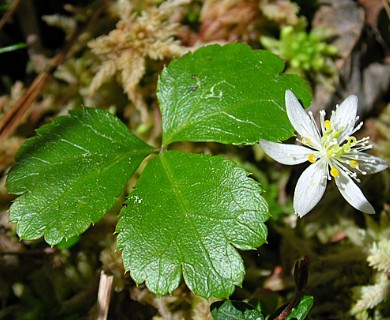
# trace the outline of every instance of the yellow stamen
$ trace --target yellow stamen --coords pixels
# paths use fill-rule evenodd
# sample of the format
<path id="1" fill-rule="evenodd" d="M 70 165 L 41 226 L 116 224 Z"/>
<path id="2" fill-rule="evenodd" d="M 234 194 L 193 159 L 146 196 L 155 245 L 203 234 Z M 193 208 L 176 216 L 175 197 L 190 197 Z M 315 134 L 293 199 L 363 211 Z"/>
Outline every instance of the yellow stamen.
<path id="1" fill-rule="evenodd" d="M 350 160 L 349 163 L 351 167 L 351 168 L 355 169 L 359 168 L 359 163 L 355 160 Z"/>
<path id="2" fill-rule="evenodd" d="M 357 139 L 353 136 L 352 136 L 348 138 L 348 142 L 351 146 L 355 146 L 357 142 Z"/>
<path id="3" fill-rule="evenodd" d="M 316 156 L 314 154 L 310 154 L 308 157 L 309 162 L 314 163 L 316 162 Z"/>
<path id="4" fill-rule="evenodd" d="M 301 140 L 302 143 L 307 145 L 311 145 L 312 143 L 311 144 L 311 140 L 312 139 L 303 137 Z"/>
<path id="5" fill-rule="evenodd" d="M 337 168 L 333 167 L 332 167 L 330 171 L 331 176 L 333 176 L 335 178 L 339 176 L 339 170 Z"/>
<path id="6" fill-rule="evenodd" d="M 325 120 L 324 122 L 324 126 L 326 130 L 332 129 L 331 128 L 332 126 L 330 120 Z"/>

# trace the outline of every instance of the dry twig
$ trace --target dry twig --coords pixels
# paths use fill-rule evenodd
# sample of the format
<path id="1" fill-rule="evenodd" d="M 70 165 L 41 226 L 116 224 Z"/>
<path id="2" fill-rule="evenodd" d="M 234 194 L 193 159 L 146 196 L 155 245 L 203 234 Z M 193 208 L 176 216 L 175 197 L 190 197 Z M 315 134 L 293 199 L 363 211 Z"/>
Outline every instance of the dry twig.
<path id="1" fill-rule="evenodd" d="M 104 5 L 105 1 L 101 0 L 97 4 L 93 12 L 82 27 L 78 29 L 78 30 L 63 49 L 54 56 L 51 68 L 46 71 L 41 73 L 36 77 L 23 96 L 8 112 L 0 122 L 0 142 L 4 139 L 14 130 L 28 110 L 33 101 L 35 100 L 47 82 L 51 77 L 51 75 L 60 64 L 62 64 L 73 46 L 84 32 L 93 19 L 100 13 Z"/>
<path id="2" fill-rule="evenodd" d="M 3 16 L 0 21 L 0 31 L 3 27 L 12 16 L 16 10 L 20 2 L 20 0 L 14 0 L 11 7 L 9 8 Z"/>
<path id="3" fill-rule="evenodd" d="M 113 277 L 112 275 L 108 275 L 103 271 L 101 271 L 99 287 L 98 292 L 98 307 L 97 320 L 105 320 L 107 319 L 109 307 L 112 288 L 113 281 Z"/>

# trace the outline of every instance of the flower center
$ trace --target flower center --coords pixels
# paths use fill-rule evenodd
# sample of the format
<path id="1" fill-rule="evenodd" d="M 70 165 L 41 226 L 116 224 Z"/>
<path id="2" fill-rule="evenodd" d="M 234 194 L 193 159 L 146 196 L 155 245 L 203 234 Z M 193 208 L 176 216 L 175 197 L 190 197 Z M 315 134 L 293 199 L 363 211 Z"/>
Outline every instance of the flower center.
<path id="1" fill-rule="evenodd" d="M 326 151 L 326 155 L 331 158 L 334 158 L 339 159 L 346 153 L 350 152 L 352 148 L 356 146 L 357 142 L 357 139 L 351 135 L 344 144 L 340 145 L 337 140 L 336 138 L 331 139 L 329 143 L 324 145 Z M 355 162 L 354 161 L 355 165 L 357 164 L 356 160 Z M 341 131 L 340 129 L 338 132 Z"/>
<path id="2" fill-rule="evenodd" d="M 337 130 L 334 129 L 332 124 L 330 120 L 325 120 L 323 126 L 324 131 L 321 140 L 322 141 L 325 153 L 324 155 L 328 158 L 333 159 L 340 159 L 345 153 L 349 153 L 353 147 L 355 147 L 357 143 L 357 139 L 353 136 L 348 137 L 347 139 L 339 142 L 338 139 L 342 133 L 345 129 L 345 127 L 341 127 Z M 356 166 L 357 168 L 358 164 L 357 161 L 354 161 L 351 167 Z"/>
<path id="3" fill-rule="evenodd" d="M 363 174 L 367 174 L 359 168 L 359 157 L 357 152 L 365 150 L 371 147 L 368 143 L 368 137 L 358 140 L 353 136 L 345 136 L 346 130 L 348 130 L 349 134 L 353 134 L 357 129 L 349 131 L 348 127 L 339 127 L 337 131 L 330 120 L 324 120 L 323 117 L 326 114 L 322 114 L 321 125 L 322 132 L 321 141 L 321 147 L 315 146 L 309 138 L 302 137 L 301 142 L 305 145 L 317 151 L 312 153 L 307 156 L 307 160 L 311 163 L 315 163 L 319 158 L 323 157 L 326 161 L 329 167 L 328 176 L 328 180 L 330 177 L 337 178 L 340 174 L 340 170 L 344 171 L 358 182 L 357 175 L 357 171 Z M 312 119 L 313 124 L 315 125 L 314 119 Z M 317 127 L 317 131 L 320 135 L 320 132 Z"/>

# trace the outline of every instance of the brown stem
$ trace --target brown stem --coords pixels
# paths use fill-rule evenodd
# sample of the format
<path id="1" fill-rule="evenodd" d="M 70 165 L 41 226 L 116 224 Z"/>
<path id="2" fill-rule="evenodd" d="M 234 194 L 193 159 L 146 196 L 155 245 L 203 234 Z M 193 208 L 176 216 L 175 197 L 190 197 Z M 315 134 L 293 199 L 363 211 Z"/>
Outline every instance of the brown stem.
<path id="1" fill-rule="evenodd" d="M 291 301 L 279 315 L 275 320 L 283 320 L 290 314 L 292 310 L 298 303 L 302 295 L 302 291 L 295 289 L 294 294 L 294 295 Z"/>
<path id="2" fill-rule="evenodd" d="M 295 262 L 294 268 L 294 272 L 295 288 L 294 295 L 291 301 L 284 309 L 275 320 L 283 320 L 290 314 L 292 310 L 299 302 L 303 294 L 303 290 L 305 289 L 308 279 L 308 275 L 310 263 L 309 257 L 305 256 L 304 258 Z"/>

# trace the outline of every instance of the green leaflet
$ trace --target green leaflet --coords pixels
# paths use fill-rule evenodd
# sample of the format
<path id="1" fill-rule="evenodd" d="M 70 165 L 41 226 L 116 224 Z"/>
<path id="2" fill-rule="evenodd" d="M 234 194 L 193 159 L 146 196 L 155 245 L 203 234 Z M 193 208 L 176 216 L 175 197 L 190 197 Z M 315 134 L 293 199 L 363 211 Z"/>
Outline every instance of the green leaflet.
<path id="1" fill-rule="evenodd" d="M 265 320 L 261 312 L 245 302 L 225 300 L 226 301 L 221 301 L 211 304 L 211 313 L 214 320 Z"/>
<path id="2" fill-rule="evenodd" d="M 242 301 L 236 301 L 226 300 L 224 301 L 219 301 L 212 304 L 210 308 L 214 320 L 264 320 L 264 316 L 261 311 L 250 304 Z M 285 315 L 285 320 L 304 320 L 308 314 L 313 304 L 313 296 L 303 296 L 296 307 L 292 309 L 290 313 Z M 284 306 L 275 311 L 274 315 L 269 315 L 265 317 L 265 319 L 274 319 L 279 316 L 286 306 Z"/>
<path id="3" fill-rule="evenodd" d="M 304 80 L 295 75 L 279 75 L 284 69 L 284 64 L 282 60 L 270 52 L 259 50 L 253 50 L 247 45 L 236 43 L 223 46 L 217 45 L 211 45 L 203 47 L 198 50 L 170 63 L 161 74 L 158 84 L 157 92 L 163 120 L 163 145 L 166 146 L 173 142 L 184 141 L 211 141 L 229 144 L 255 144 L 261 139 L 276 141 L 285 140 L 293 135 L 294 131 L 286 114 L 284 98 L 286 89 L 292 90 L 305 106 L 309 105 L 311 97 L 309 89 Z"/>
<path id="4" fill-rule="evenodd" d="M 159 295 L 171 292 L 179 285 L 182 274 L 186 283 L 191 290 L 201 296 L 228 297 L 234 290 L 235 286 L 241 285 L 245 271 L 242 260 L 236 249 L 247 250 L 253 249 L 266 242 L 267 230 L 264 222 L 269 218 L 266 202 L 261 196 L 261 189 L 257 182 L 248 177 L 248 173 L 234 163 L 219 157 L 184 153 L 176 151 L 167 151 L 153 159 L 144 170 L 127 202 L 127 207 L 121 210 L 121 218 L 117 226 L 118 238 L 117 243 L 119 249 L 123 250 L 122 256 L 126 270 L 130 270 L 131 275 L 137 283 L 145 282 L 149 289 Z"/>
<path id="5" fill-rule="evenodd" d="M 313 305 L 314 300 L 312 296 L 308 296 L 304 295 L 301 299 L 298 304 L 291 312 L 286 318 L 286 320 L 301 320 L 305 319 Z"/>
<path id="6" fill-rule="evenodd" d="M 7 187 L 10 192 L 16 194 L 22 194 L 12 205 L 10 211 L 10 221 L 17 224 L 17 232 L 20 238 L 29 240 L 36 239 L 44 235 L 46 242 L 53 245 L 85 231 L 91 223 L 97 222 L 113 204 L 123 189 L 127 181 L 146 156 L 155 150 L 134 136 L 118 118 L 105 111 L 97 109 L 85 108 L 83 110 L 71 111 L 69 116 L 55 118 L 53 123 L 43 126 L 37 130 L 37 136 L 26 141 L 16 156 L 16 164 L 10 171 L 7 181 Z"/>

